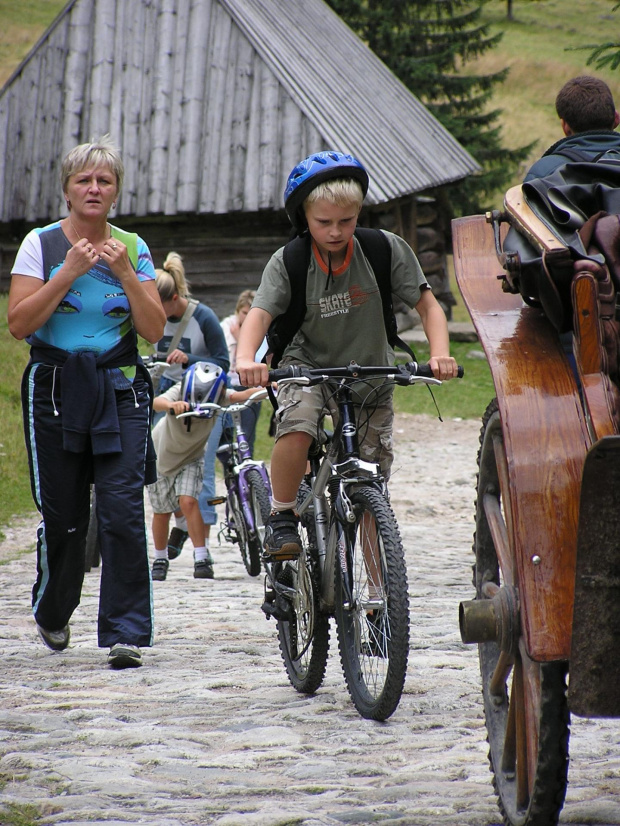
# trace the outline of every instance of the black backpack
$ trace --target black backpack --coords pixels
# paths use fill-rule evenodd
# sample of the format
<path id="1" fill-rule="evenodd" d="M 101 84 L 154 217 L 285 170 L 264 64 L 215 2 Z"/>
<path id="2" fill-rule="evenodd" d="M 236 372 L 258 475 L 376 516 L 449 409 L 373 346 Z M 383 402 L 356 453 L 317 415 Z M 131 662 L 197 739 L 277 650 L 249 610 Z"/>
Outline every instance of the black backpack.
<path id="1" fill-rule="evenodd" d="M 291 300 L 286 312 L 276 317 L 272 322 L 267 333 L 268 352 L 266 358 L 272 355 L 271 368 L 277 368 L 284 351 L 302 325 L 306 312 L 306 292 L 307 276 L 311 258 L 311 238 L 308 232 L 302 236 L 298 236 L 284 246 L 283 260 L 291 286 Z M 408 353 L 415 362 L 415 353 L 398 335 L 397 324 L 393 309 L 391 285 L 391 249 L 389 241 L 381 230 L 357 227 L 354 233 L 373 270 L 381 296 L 387 340 L 392 347 L 398 347 Z"/>

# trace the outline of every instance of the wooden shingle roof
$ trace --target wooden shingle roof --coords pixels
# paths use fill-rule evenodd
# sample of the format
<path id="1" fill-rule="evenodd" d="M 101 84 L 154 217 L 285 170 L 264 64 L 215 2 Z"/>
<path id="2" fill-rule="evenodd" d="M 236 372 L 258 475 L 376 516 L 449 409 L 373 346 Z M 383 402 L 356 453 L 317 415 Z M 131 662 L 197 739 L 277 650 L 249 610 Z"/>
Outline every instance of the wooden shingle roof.
<path id="1" fill-rule="evenodd" d="M 301 158 L 320 149 L 334 148 L 352 152 L 365 164 L 372 178 L 367 203 L 378 204 L 460 179 L 478 170 L 478 164 L 322 0 L 72 0 L 0 92 L 0 220 L 54 218 L 62 209 L 58 167 L 64 154 L 76 144 L 109 132 L 120 148 L 127 171 L 117 215 L 249 212 L 282 208 L 282 194 L 288 173 Z"/>

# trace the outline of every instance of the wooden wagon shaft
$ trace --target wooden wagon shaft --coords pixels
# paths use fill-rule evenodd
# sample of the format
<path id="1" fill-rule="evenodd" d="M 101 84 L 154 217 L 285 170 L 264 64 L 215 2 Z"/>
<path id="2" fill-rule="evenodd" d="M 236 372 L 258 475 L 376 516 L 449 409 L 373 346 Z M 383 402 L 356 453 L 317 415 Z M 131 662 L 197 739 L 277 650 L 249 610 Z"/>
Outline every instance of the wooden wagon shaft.
<path id="1" fill-rule="evenodd" d="M 481 215 L 453 221 L 454 256 L 457 281 L 488 359 L 494 380 L 502 422 L 510 486 L 509 497 L 514 519 L 515 536 L 509 538 L 519 561 L 519 590 L 524 641 L 530 658 L 539 661 L 568 660 L 570 652 L 579 496 L 582 469 L 590 441 L 574 378 L 555 331 L 540 310 L 525 306 L 520 296 L 503 292 L 497 277 L 501 271 L 496 257 L 492 230 Z"/>

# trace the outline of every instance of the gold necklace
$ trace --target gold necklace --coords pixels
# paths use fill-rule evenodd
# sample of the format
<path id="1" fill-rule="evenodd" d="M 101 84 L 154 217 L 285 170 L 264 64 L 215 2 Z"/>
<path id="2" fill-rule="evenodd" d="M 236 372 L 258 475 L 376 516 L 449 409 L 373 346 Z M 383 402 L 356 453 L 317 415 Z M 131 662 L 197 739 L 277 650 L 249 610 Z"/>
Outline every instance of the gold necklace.
<path id="1" fill-rule="evenodd" d="M 81 237 L 77 231 L 73 223 L 70 215 L 67 215 L 68 219 L 71 226 L 78 241 L 81 240 Z M 108 222 L 106 222 L 106 228 L 109 232 L 109 236 L 107 237 L 111 237 L 111 228 Z"/>
<path id="2" fill-rule="evenodd" d="M 80 236 L 77 231 L 73 223 L 70 215 L 69 214 L 68 219 L 70 224 L 78 241 L 81 240 Z"/>

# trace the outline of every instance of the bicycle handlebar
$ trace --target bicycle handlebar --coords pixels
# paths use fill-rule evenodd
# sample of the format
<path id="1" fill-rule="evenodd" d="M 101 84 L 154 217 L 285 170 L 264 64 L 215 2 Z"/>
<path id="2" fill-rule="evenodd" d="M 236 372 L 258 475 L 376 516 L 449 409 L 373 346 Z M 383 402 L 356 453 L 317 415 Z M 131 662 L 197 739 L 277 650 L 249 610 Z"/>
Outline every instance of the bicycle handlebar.
<path id="1" fill-rule="evenodd" d="M 193 416 L 200 416 L 201 413 L 207 411 L 213 411 L 218 414 L 227 412 L 231 413 L 239 411 L 249 407 L 253 404 L 266 398 L 267 394 L 266 389 L 262 388 L 253 393 L 249 398 L 242 402 L 234 403 L 230 405 L 222 405 L 209 402 L 191 406 L 189 410 L 176 416 L 177 419 Z M 170 408 L 169 412 L 174 415 L 174 411 Z"/>
<path id="2" fill-rule="evenodd" d="M 431 368 L 427 363 L 410 362 L 406 364 L 391 366 L 362 366 L 352 363 L 343 367 L 319 368 L 309 368 L 298 365 L 294 365 L 269 371 L 269 382 L 291 382 L 309 385 L 315 385 L 331 379 L 364 379 L 385 377 L 400 385 L 408 385 L 416 383 L 441 384 L 440 380 L 434 378 Z M 462 378 L 465 370 L 459 364 L 457 377 Z"/>

